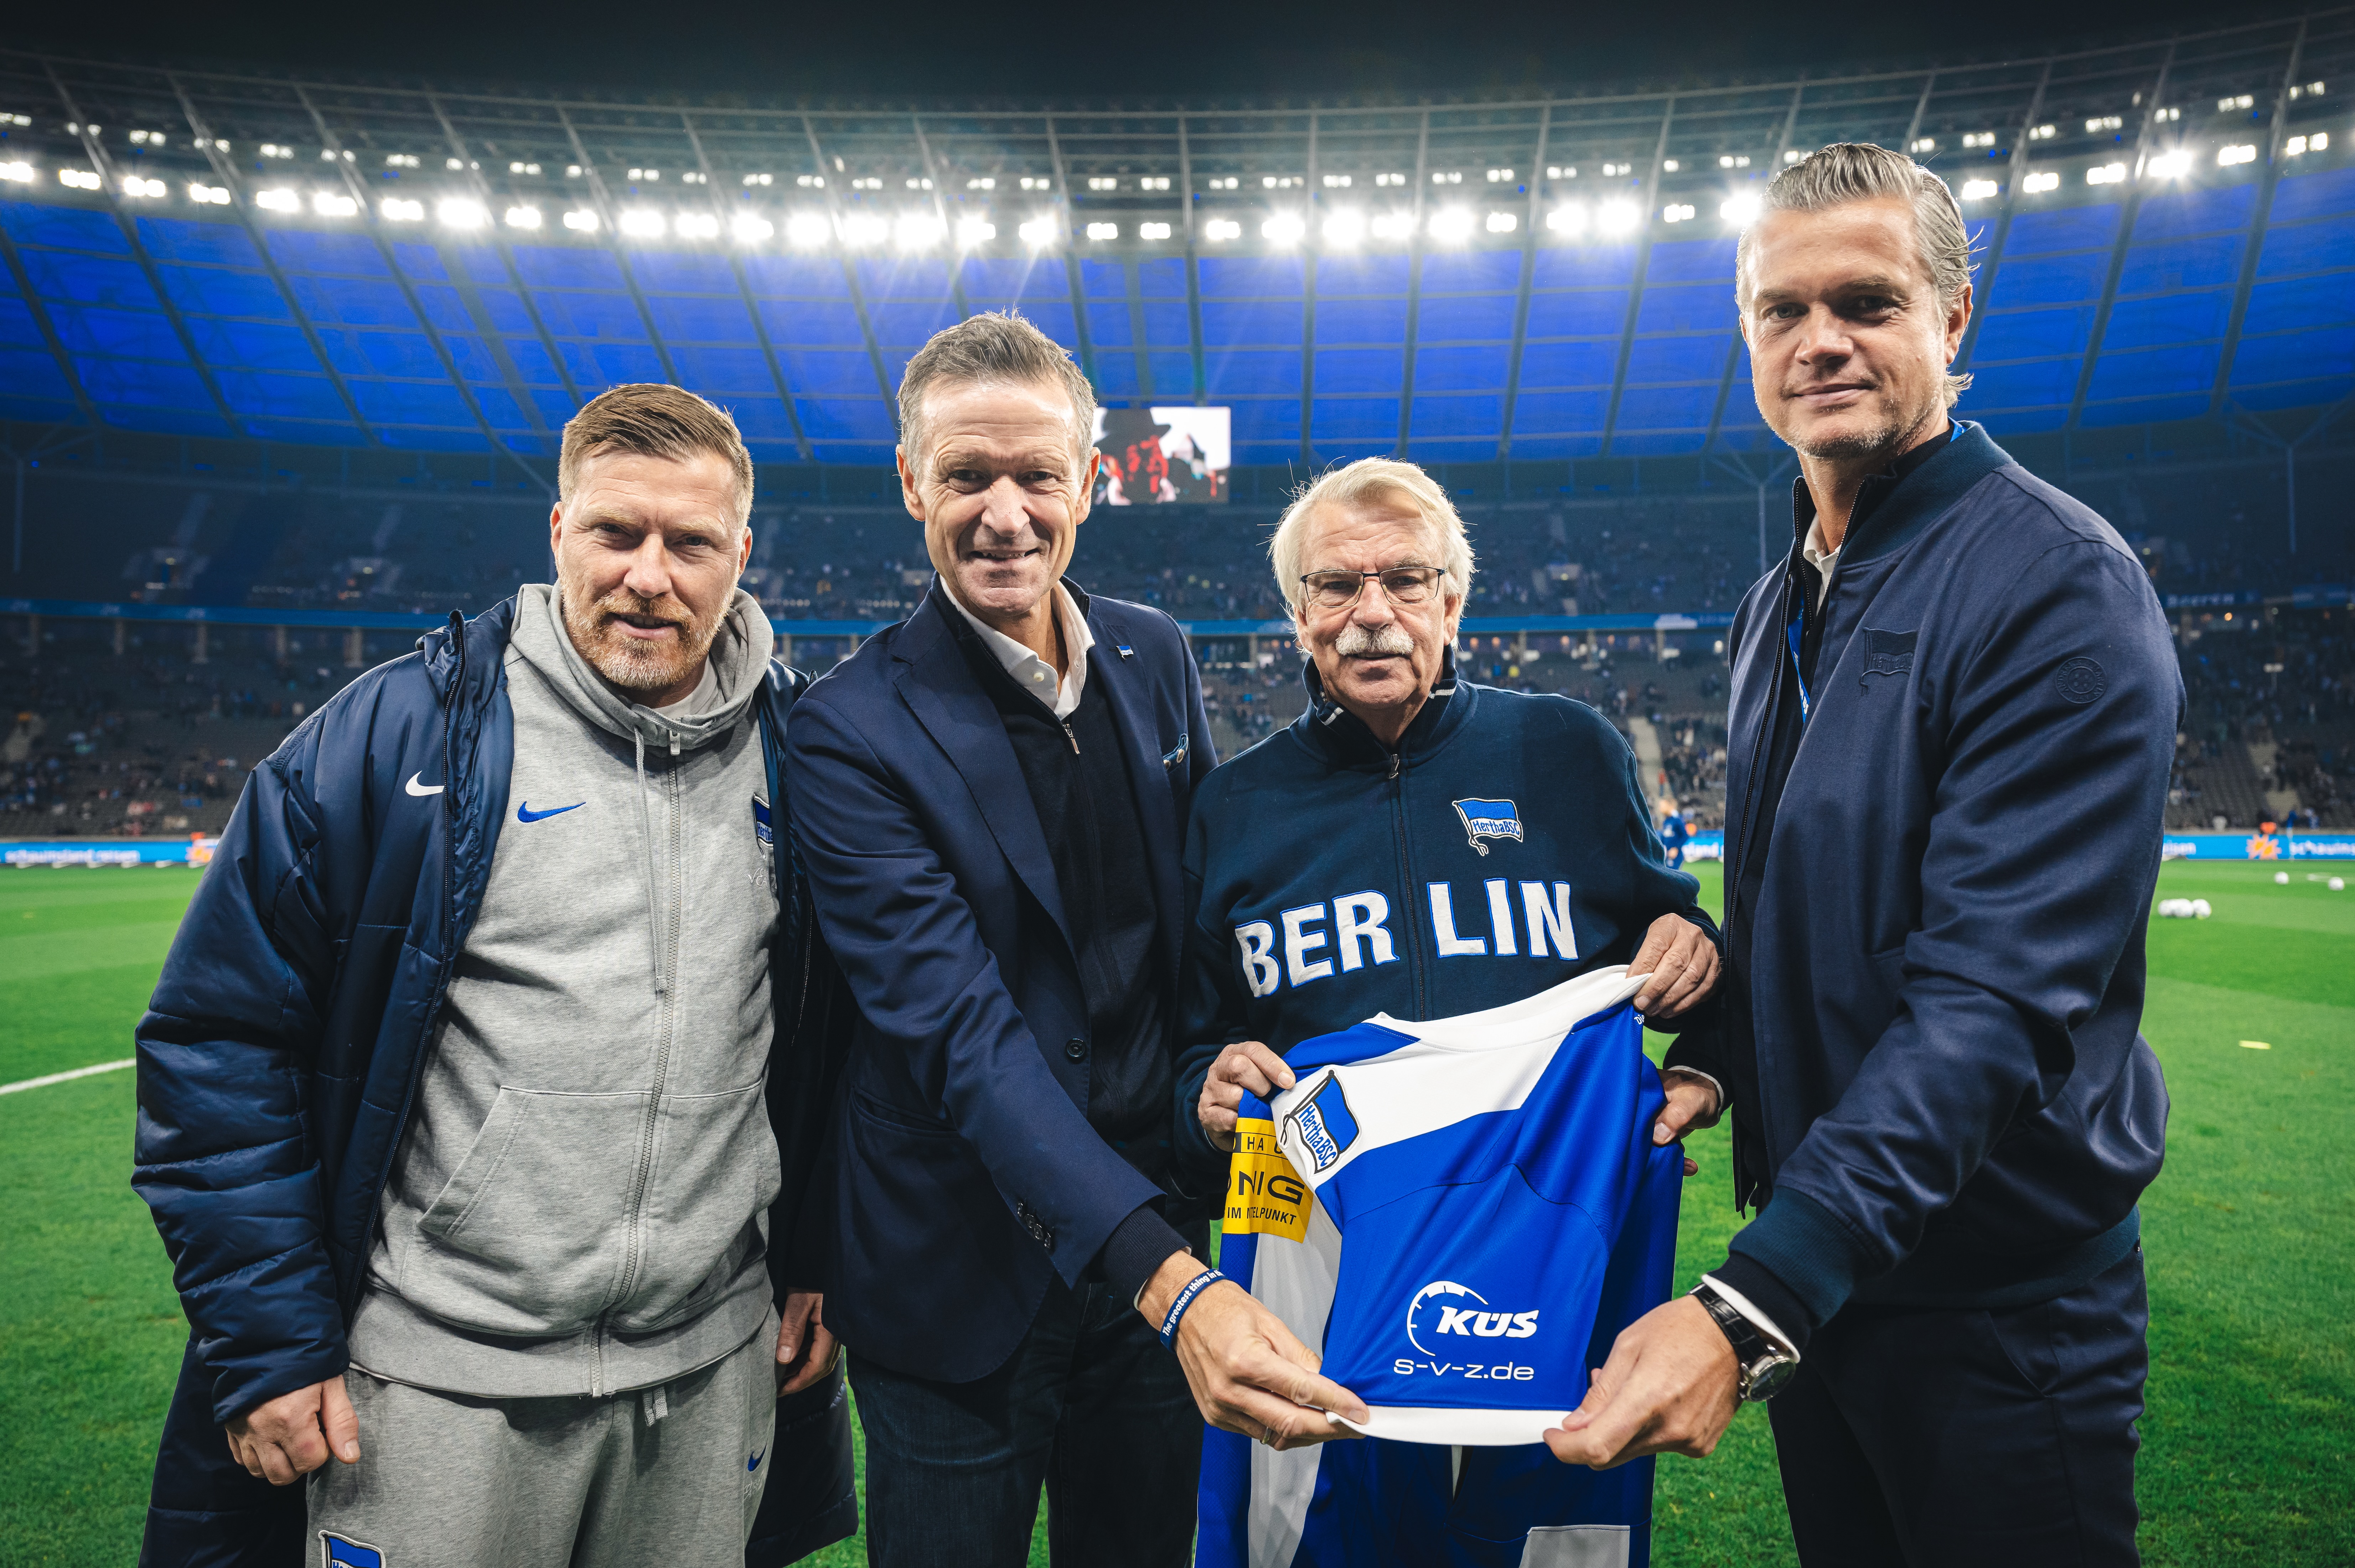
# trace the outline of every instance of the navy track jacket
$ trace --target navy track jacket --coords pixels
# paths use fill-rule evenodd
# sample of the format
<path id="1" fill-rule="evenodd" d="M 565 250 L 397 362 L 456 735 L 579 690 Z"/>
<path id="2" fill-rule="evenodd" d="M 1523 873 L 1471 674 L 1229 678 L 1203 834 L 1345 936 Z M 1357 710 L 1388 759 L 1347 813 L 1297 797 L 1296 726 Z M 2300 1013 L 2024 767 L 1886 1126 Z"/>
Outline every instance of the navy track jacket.
<path id="1" fill-rule="evenodd" d="M 253 771 L 178 931 L 136 1038 L 138 1106 L 133 1186 L 153 1210 L 192 1331 L 159 1451 L 142 1563 L 291 1568 L 306 1560 L 304 1487 L 272 1488 L 230 1459 L 220 1425 L 261 1404 L 346 1372 L 346 1326 L 364 1284 L 381 1189 L 399 1144 L 453 968 L 481 904 L 507 800 L 514 727 L 501 666 L 515 613 L 511 600 L 421 639 L 420 652 L 373 668 L 321 707 Z M 820 1136 L 849 1010 L 816 932 L 785 834 L 776 835 L 779 885 L 788 889 L 772 962 L 777 1016 L 766 1092 L 785 1180 L 770 1218 L 774 1286 Z M 847 1419 L 837 1384 L 819 1383 L 815 1410 L 780 1407 L 775 1464 L 748 1560 L 786 1563 L 856 1530 Z M 773 801 L 780 801 L 785 716 L 809 678 L 773 661 L 758 715 Z"/>
<path id="2" fill-rule="evenodd" d="M 1187 845 L 1189 920 L 1177 1092 L 1177 1147 L 1196 1191 L 1220 1191 L 1227 1160 L 1206 1140 L 1195 1111 L 1208 1071 L 1225 1044 L 1256 1038 L 1282 1054 L 1305 1039 L 1347 1029 L 1379 1012 L 1421 1022 L 1515 1002 L 1593 968 L 1631 960 L 1657 917 L 1675 913 L 1716 935 L 1691 876 L 1668 866 L 1632 752 L 1610 722 L 1566 696 L 1519 694 L 1455 680 L 1452 660 L 1394 751 L 1324 694 L 1313 664 L 1305 673 L 1313 705 L 1301 717 L 1211 773 L 1197 794 Z"/>
<path id="3" fill-rule="evenodd" d="M 1766 1267 L 1821 1323 L 1846 1300 L 1992 1308 L 2051 1298 L 2115 1263 L 2136 1242 L 2136 1201 L 2160 1169 L 2168 1100 L 2158 1059 L 2137 1033 L 2145 990 L 2144 926 L 2160 858 L 2163 806 L 2184 692 L 2161 608 L 2136 556 L 2099 515 L 2028 473 L 1973 424 L 1949 444 L 1897 484 L 1846 541 L 1836 561 L 1806 723 L 1775 814 L 1757 908 L 1732 912 L 1750 926 L 1749 991 L 1754 1021 L 1756 1118 L 1736 1137 L 1761 1140 L 1771 1200 L 1732 1248 Z M 1785 629 L 1800 609 L 1796 541 L 1789 561 L 1749 590 L 1732 629 L 1726 872 L 1731 888 L 1750 849 L 1776 708 L 1800 700 Z M 1732 1081 L 1749 1075 L 1690 1038 L 1669 1055 Z"/>

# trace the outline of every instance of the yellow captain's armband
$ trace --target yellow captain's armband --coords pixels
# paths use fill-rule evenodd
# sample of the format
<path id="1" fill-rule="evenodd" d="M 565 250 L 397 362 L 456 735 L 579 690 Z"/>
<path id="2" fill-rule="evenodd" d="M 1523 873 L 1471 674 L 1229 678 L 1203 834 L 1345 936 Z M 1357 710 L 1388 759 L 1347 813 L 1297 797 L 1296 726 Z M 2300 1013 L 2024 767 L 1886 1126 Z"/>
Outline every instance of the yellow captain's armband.
<path id="1" fill-rule="evenodd" d="M 1278 1144 L 1274 1124 L 1271 1120 L 1246 1118 L 1238 1121 L 1239 1146 L 1231 1158 L 1231 1172 L 1221 1228 L 1222 1234 L 1263 1234 L 1304 1243 L 1314 1195 L 1298 1177 Z"/>

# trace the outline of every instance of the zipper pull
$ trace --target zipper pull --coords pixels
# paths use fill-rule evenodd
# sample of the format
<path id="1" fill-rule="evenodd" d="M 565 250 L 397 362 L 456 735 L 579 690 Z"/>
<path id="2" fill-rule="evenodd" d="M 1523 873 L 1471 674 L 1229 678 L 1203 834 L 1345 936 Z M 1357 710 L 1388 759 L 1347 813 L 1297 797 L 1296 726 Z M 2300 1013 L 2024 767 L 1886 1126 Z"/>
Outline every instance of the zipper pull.
<path id="1" fill-rule="evenodd" d="M 1399 754 L 1394 751 L 1390 754 L 1387 780 L 1395 780 L 1400 777 L 1401 760 Z"/>
<path id="2" fill-rule="evenodd" d="M 1071 745 L 1071 749 L 1075 755 L 1079 754 L 1081 749 L 1078 745 L 1075 733 L 1068 721 L 1063 721 L 1061 726 Z"/>

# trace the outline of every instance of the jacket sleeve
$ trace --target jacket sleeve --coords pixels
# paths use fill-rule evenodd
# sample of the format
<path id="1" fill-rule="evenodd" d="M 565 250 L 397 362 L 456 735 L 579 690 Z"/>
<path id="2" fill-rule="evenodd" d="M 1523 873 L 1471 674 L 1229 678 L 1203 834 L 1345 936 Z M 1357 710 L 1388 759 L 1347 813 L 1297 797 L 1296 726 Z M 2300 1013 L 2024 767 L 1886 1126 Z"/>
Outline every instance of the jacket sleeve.
<path id="1" fill-rule="evenodd" d="M 1228 938 L 1218 927 L 1219 911 L 1202 911 L 1202 891 L 1209 849 L 1207 822 L 1215 813 L 1217 789 L 1214 785 L 1195 801 L 1184 856 L 1186 932 L 1178 993 L 1178 1054 L 1174 1074 L 1173 1147 L 1179 1182 L 1189 1197 L 1224 1191 L 1229 1156 L 1210 1145 L 1199 1119 L 1198 1107 L 1209 1070 L 1227 1044 L 1250 1037 L 1248 997 Z"/>
<path id="2" fill-rule="evenodd" d="M 1024 1204 L 1048 1229 L 1052 1264 L 1067 1284 L 1076 1284 L 1121 1221 L 1161 1194 L 1103 1141 L 1052 1075 L 963 895 L 932 844 L 902 784 L 879 759 L 854 720 L 815 694 L 796 705 L 786 754 L 793 778 L 792 826 L 806 869 L 815 914 L 873 1039 L 904 1054 L 911 1080 L 940 1098 L 938 1108 L 988 1169 L 1009 1212 Z"/>
<path id="3" fill-rule="evenodd" d="M 2140 572 L 2112 547 L 2087 540 L 2062 545 L 2026 563 L 1982 641 L 1954 666 L 1942 730 L 1946 752 L 1922 852 L 1920 923 L 1905 944 L 1896 1015 L 1833 1108 L 1817 1119 L 1777 1173 L 1772 1202 L 1732 1244 L 1734 1255 L 1765 1267 L 1820 1324 L 1866 1279 L 1891 1269 L 1915 1249 L 1931 1217 L 1953 1202 L 2005 1132 L 2057 1100 L 2076 1066 L 2071 1032 L 2095 1012 L 2146 906 L 2156 872 L 2181 684 L 2167 630 Z"/>
<path id="4" fill-rule="evenodd" d="M 322 1031 L 319 1005 L 333 975 L 336 948 L 308 865 L 320 821 L 302 783 L 314 761 L 321 727 L 314 723 L 254 770 L 180 926 L 147 1012 L 136 1027 L 137 1093 L 133 1187 L 152 1209 L 211 1390 L 214 1419 L 224 1422 L 268 1400 L 342 1373 L 349 1361 L 337 1294 L 325 1240 L 319 1164 L 306 1129 L 304 1081 Z"/>

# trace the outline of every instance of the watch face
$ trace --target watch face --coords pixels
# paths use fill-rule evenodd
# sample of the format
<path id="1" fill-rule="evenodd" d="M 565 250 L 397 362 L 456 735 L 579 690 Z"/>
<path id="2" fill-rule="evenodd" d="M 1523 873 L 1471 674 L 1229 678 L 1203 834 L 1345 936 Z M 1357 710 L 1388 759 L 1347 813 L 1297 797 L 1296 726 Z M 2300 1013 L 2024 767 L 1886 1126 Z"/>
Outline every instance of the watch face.
<path id="1" fill-rule="evenodd" d="M 1796 1361 L 1776 1355 L 1766 1358 L 1750 1369 L 1743 1398 L 1752 1402 L 1763 1402 L 1772 1398 L 1786 1385 L 1796 1371 Z"/>

